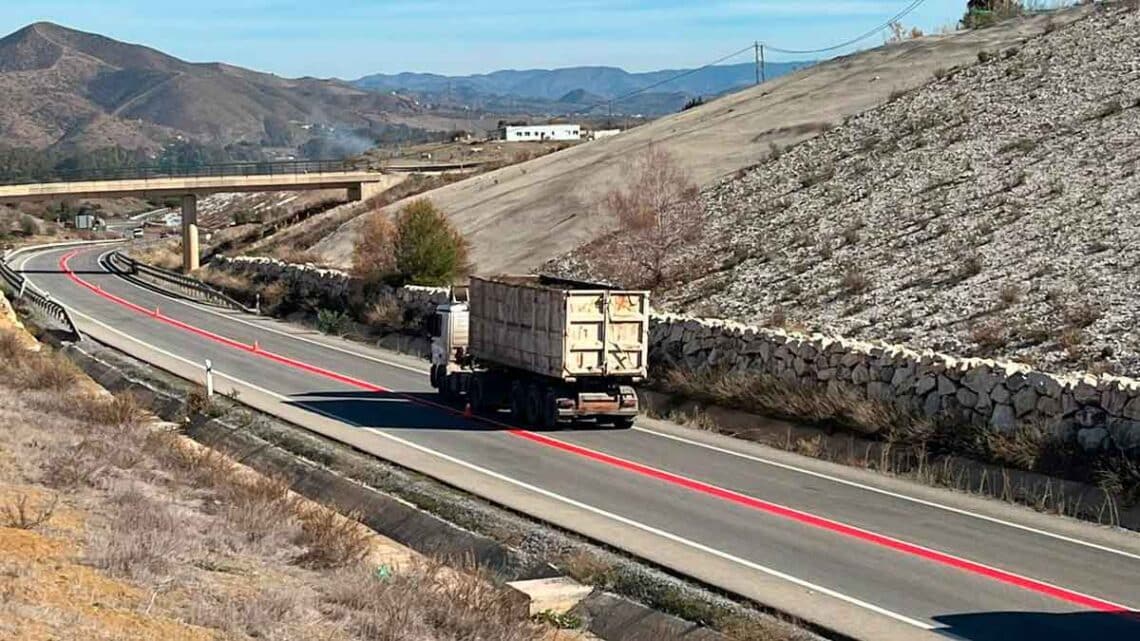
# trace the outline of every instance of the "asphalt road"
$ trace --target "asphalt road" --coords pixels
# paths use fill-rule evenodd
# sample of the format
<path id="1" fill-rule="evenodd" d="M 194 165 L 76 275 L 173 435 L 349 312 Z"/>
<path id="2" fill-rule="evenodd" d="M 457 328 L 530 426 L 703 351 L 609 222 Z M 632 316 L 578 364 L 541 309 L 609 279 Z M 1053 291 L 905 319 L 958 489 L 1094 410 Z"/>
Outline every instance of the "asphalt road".
<path id="1" fill-rule="evenodd" d="M 648 419 L 628 431 L 584 429 L 537 433 L 510 428 L 509 416 L 469 419 L 436 401 L 420 361 L 325 337 L 282 323 L 172 300 L 104 272 L 97 259 L 107 247 L 50 250 L 16 260 L 33 282 L 69 307 L 86 334 L 184 377 L 201 380 L 200 362 L 211 358 L 222 389 L 236 388 L 242 401 L 540 519 L 615 546 L 681 573 L 860 639 L 919 639 L 942 635 L 975 640 L 1139 639 L 1140 619 L 1124 610 L 1140 609 L 1140 536 L 890 479 Z"/>

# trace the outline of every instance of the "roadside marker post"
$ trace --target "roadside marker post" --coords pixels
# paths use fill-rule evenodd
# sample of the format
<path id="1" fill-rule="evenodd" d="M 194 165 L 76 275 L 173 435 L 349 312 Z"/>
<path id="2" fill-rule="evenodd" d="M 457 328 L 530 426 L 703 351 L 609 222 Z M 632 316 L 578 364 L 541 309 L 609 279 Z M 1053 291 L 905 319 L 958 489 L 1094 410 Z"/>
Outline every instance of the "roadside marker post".
<path id="1" fill-rule="evenodd" d="M 207 397 L 213 397 L 214 393 L 214 387 L 212 363 L 210 359 L 205 359 L 206 385 Z"/>
<path id="2" fill-rule="evenodd" d="M 28 283 L 26 278 L 21 281 L 20 288 L 16 299 L 22 300 L 25 295 Z"/>

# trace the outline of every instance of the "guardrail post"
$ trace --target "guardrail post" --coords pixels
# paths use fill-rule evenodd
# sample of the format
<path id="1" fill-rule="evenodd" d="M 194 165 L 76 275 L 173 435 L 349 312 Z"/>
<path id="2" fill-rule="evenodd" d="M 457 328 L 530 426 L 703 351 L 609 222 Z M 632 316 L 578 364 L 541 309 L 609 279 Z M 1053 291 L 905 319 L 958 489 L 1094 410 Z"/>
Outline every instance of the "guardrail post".
<path id="1" fill-rule="evenodd" d="M 207 397 L 213 397 L 214 393 L 214 384 L 212 363 L 210 359 L 206 359 L 205 363 L 206 383 Z"/>

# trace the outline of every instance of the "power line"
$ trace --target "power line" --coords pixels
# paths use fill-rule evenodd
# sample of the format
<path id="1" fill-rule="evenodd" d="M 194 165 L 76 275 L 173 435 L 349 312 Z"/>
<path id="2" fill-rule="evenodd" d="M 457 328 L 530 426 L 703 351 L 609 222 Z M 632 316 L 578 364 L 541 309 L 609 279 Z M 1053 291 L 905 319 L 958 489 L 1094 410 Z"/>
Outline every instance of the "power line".
<path id="1" fill-rule="evenodd" d="M 776 47 L 766 43 L 756 43 L 705 64 L 699 67 L 687 70 L 647 86 L 589 106 L 569 114 L 574 115 L 587 114 L 600 107 L 608 106 L 612 109 L 613 104 L 618 103 L 632 97 L 677 80 L 705 70 L 751 50 L 766 50 L 785 54 L 800 55 L 827 53 L 856 44 L 881 32 L 892 24 L 901 20 L 928 0 L 913 0 L 905 8 L 877 27 L 856 37 L 828 47 L 810 50 L 795 50 Z"/>
<path id="2" fill-rule="evenodd" d="M 781 53 L 795 55 L 801 55 L 827 53 L 856 44 L 881 32 L 892 24 L 901 20 L 927 1 L 925 0 L 913 0 L 907 7 L 881 25 L 855 38 L 824 48 L 809 50 L 796 50 L 779 48 L 766 43 L 764 45 L 768 50 Z"/>
<path id="3" fill-rule="evenodd" d="M 574 115 L 588 113 L 599 107 L 619 103 L 624 100 L 663 85 L 699 72 L 738 56 L 753 49 L 753 44 L 705 64 L 699 67 L 681 72 L 670 77 L 644 87 L 595 104 L 570 115 Z"/>

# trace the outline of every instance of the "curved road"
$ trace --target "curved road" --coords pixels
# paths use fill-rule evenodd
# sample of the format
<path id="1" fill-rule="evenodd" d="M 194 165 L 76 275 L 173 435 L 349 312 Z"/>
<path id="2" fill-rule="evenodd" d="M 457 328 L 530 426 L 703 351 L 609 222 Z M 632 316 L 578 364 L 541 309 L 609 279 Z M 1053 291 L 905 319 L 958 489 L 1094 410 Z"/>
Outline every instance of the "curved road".
<path id="1" fill-rule="evenodd" d="M 883 640 L 952 637 L 977 640 L 1138 639 L 1140 598 L 1140 537 L 808 459 L 751 444 L 646 419 L 629 431 L 583 430 L 537 433 L 516 429 L 493 418 L 468 419 L 435 401 L 421 361 L 325 337 L 276 321 L 227 312 L 167 298 L 105 272 L 98 259 L 107 247 L 47 250 L 21 257 L 14 266 L 71 310 L 87 335 L 180 376 L 201 381 L 202 359 L 212 359 L 221 390 L 237 389 L 243 402 L 511 508 L 622 549 L 686 575 L 859 639 Z"/>

